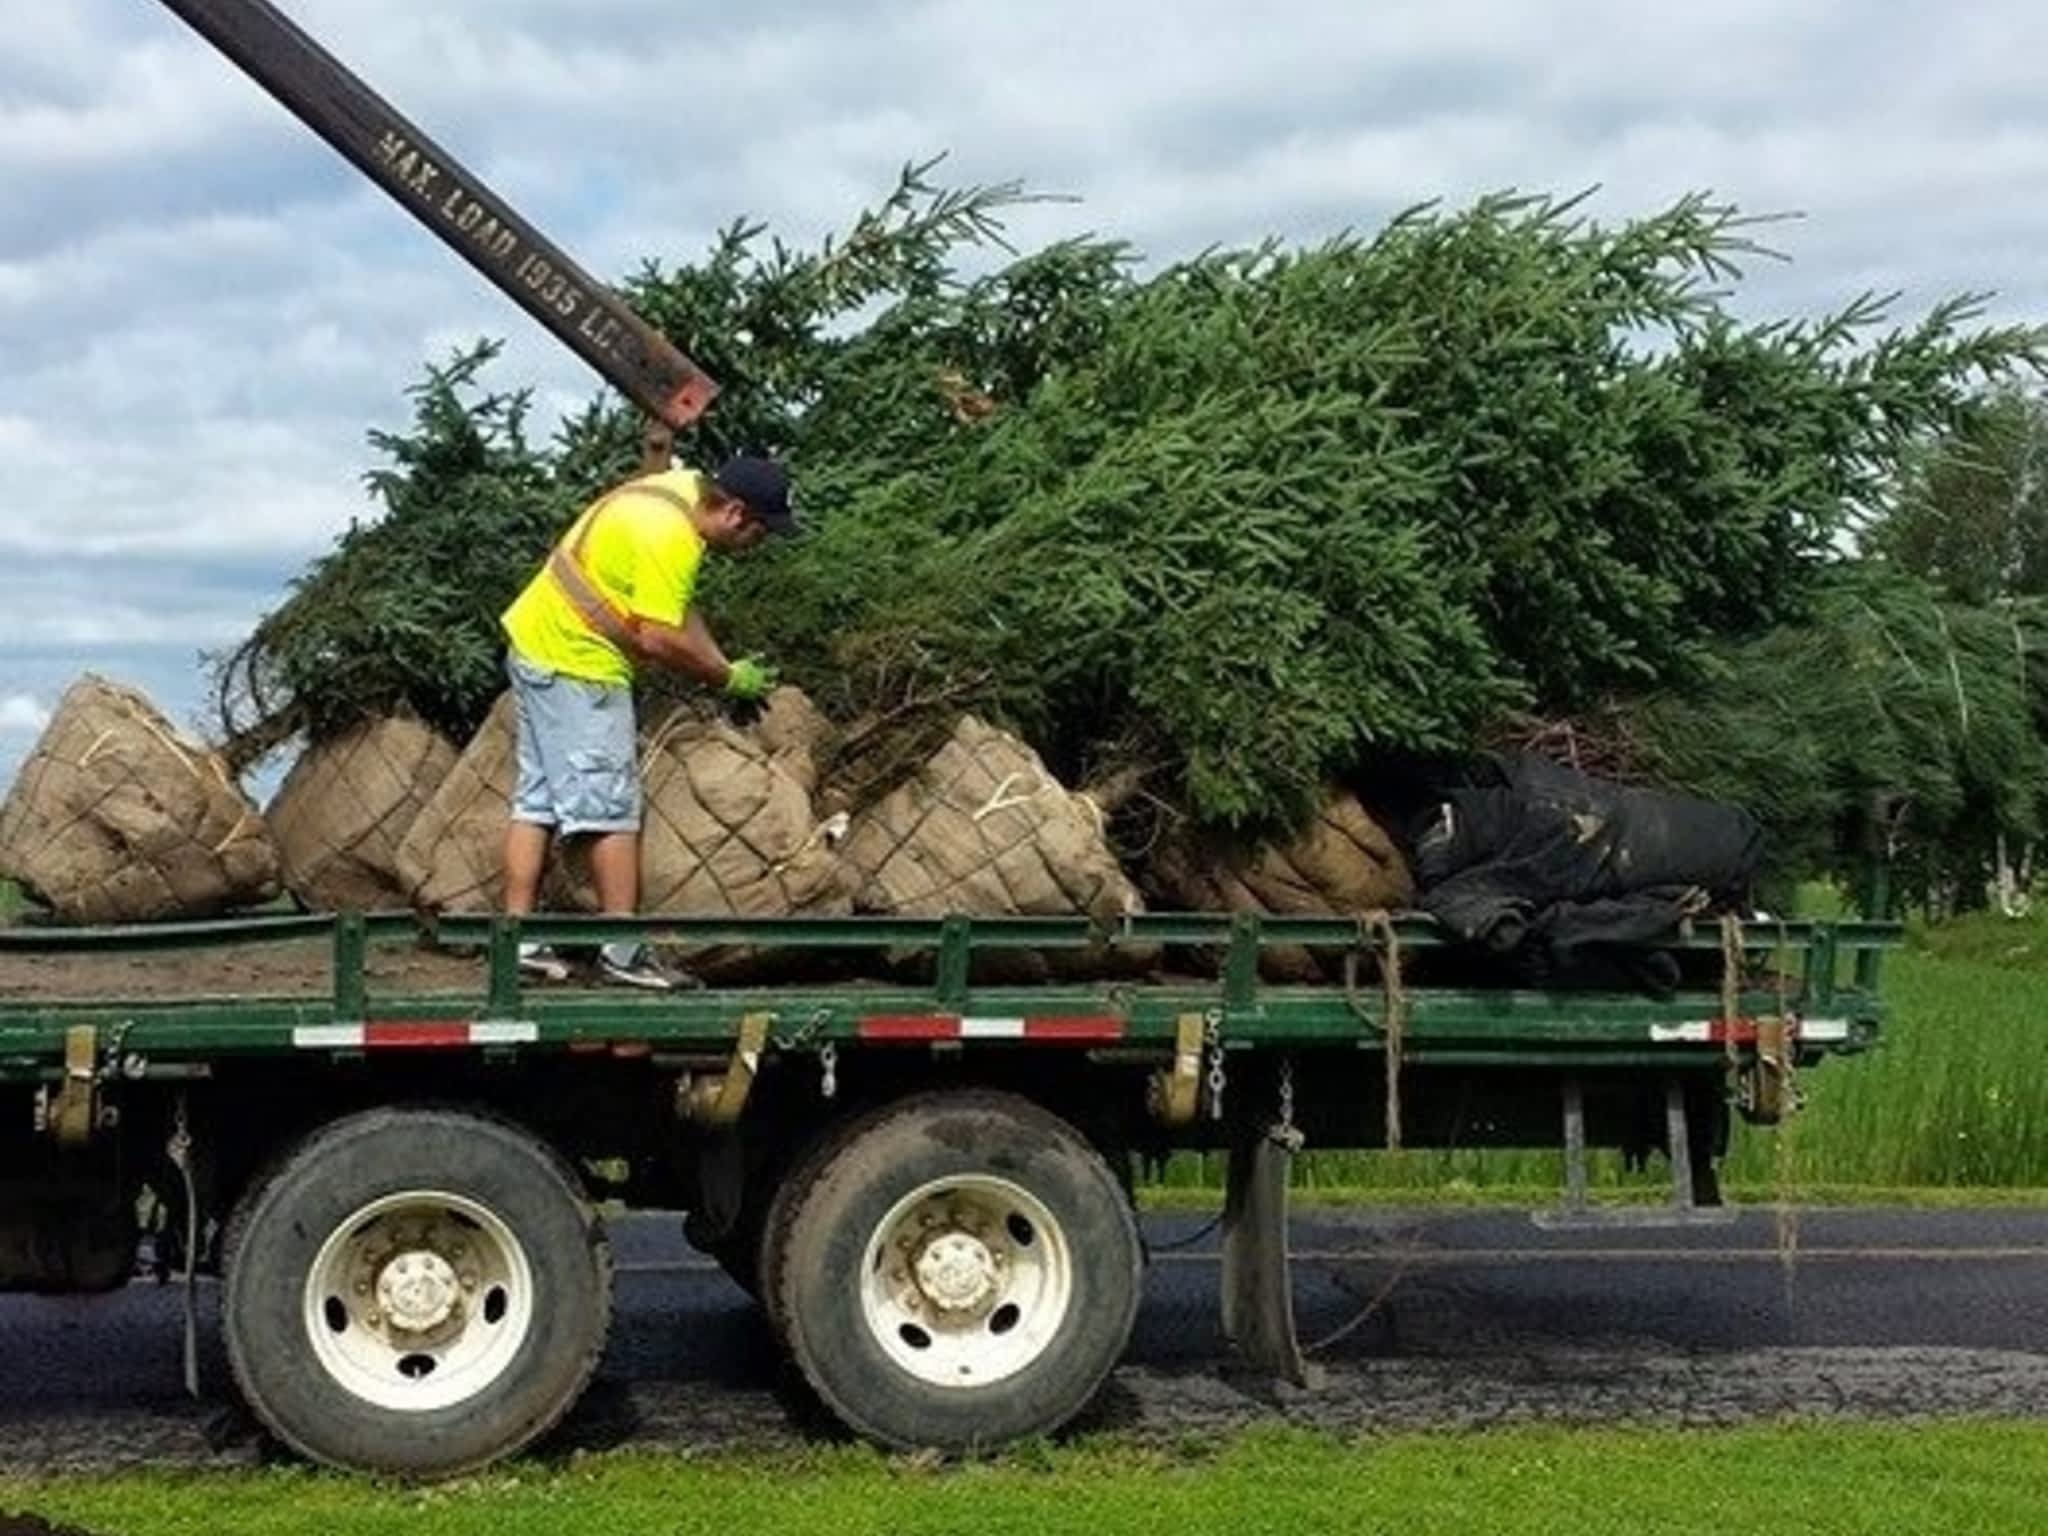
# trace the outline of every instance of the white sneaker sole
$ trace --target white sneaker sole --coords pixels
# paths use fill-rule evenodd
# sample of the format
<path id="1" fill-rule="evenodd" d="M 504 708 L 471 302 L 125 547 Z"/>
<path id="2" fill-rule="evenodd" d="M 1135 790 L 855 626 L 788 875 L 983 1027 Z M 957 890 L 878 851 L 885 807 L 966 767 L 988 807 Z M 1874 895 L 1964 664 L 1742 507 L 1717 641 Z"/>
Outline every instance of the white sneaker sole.
<path id="1" fill-rule="evenodd" d="M 603 979 L 614 984 L 647 990 L 668 991 L 676 989 L 676 982 L 658 973 L 618 968 L 604 962 L 600 967 L 600 974 Z"/>

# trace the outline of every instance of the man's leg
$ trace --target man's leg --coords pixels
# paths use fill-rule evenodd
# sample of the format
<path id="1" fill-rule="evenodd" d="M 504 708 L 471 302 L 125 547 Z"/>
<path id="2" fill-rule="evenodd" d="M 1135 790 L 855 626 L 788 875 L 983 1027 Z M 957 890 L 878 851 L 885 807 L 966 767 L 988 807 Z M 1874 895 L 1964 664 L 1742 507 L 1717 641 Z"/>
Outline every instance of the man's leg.
<path id="1" fill-rule="evenodd" d="M 616 831 L 594 835 L 590 849 L 591 870 L 601 910 L 608 915 L 631 915 L 637 911 L 640 867 L 640 840 L 637 832 Z"/>
<path id="2" fill-rule="evenodd" d="M 551 675 L 508 657 L 508 669 L 516 701 L 517 728 L 515 754 L 516 773 L 511 812 L 504 843 L 504 910 L 510 915 L 523 917 L 537 910 L 544 871 L 554 836 L 556 815 L 546 763 L 545 739 L 554 689 Z M 522 940 L 518 952 L 522 970 L 547 980 L 566 980 L 569 969 L 550 947 Z"/>
<path id="3" fill-rule="evenodd" d="M 642 803 L 631 689 L 564 680 L 565 697 L 574 701 L 573 727 L 563 738 L 568 745 L 561 773 L 550 770 L 561 836 L 588 836 L 592 879 L 604 914 L 629 917 L 638 911 Z M 601 946 L 600 970 L 607 981 L 664 989 L 676 980 L 638 941 L 617 939 Z"/>
<path id="4" fill-rule="evenodd" d="M 509 823 L 505 843 L 505 912 L 523 917 L 537 909 L 540 887 L 553 837 L 553 827 L 515 819 Z"/>

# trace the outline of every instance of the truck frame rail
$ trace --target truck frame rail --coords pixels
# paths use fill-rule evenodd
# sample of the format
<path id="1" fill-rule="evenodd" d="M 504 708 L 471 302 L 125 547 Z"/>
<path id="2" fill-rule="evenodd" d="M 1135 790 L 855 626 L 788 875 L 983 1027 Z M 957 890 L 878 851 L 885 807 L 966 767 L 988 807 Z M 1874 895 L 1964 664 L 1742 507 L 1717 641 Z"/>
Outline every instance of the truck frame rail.
<path id="1" fill-rule="evenodd" d="M 1633 991 L 1402 984 L 1403 961 L 1452 945 L 1432 918 L 1405 914 L 1376 927 L 1349 919 L 1196 914 L 1138 915 L 1109 927 L 1078 918 L 655 918 L 442 916 L 386 913 L 274 917 L 101 928 L 0 930 L 0 1081 L 60 1078 L 68 1031 L 95 1027 L 131 1074 L 147 1075 L 246 1053 L 454 1049 L 663 1051 L 732 1047 L 752 1020 L 766 1020 L 768 1047 L 1018 1045 L 1173 1049 L 1191 1015 L 1226 1049 L 1382 1048 L 1397 1032 L 1404 1061 L 1526 1066 L 1598 1059 L 1606 1065 L 1665 1065 L 1755 1045 L 1761 1020 L 1785 1016 L 1802 1057 L 1861 1050 L 1877 1037 L 1879 954 L 1898 941 L 1895 923 L 1774 921 L 1742 923 L 1737 940 L 1748 973 L 1713 990 L 1692 987 L 1661 997 Z M 8 998 L 6 958 L 152 953 L 311 941 L 328 946 L 331 985 L 325 997 L 204 996 L 129 1000 Z M 774 954 L 922 953 L 930 958 L 930 982 L 870 981 L 708 986 L 661 994 L 523 981 L 516 956 L 522 939 L 572 946 L 627 939 L 694 950 L 727 946 Z M 1217 975 L 995 984 L 970 979 L 984 962 L 1021 952 L 1116 955 L 1168 946 L 1218 955 Z M 365 975 L 372 946 L 427 944 L 476 952 L 478 983 L 466 991 L 373 995 Z M 1278 946 L 1343 955 L 1344 983 L 1276 983 L 1261 978 L 1261 957 Z M 1728 935 L 1709 925 L 1646 948 L 1727 953 Z"/>

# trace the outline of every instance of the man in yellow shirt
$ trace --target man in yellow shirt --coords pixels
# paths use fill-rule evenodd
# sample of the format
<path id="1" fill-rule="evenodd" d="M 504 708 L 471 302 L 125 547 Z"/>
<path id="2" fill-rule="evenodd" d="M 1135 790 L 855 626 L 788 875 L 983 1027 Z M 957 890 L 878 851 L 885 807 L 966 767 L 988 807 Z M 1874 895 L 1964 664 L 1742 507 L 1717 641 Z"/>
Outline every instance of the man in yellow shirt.
<path id="1" fill-rule="evenodd" d="M 771 460 L 737 456 L 712 475 L 674 469 L 631 480 L 588 507 L 501 619 L 509 641 L 507 664 L 517 705 L 517 779 L 505 847 L 506 911 L 519 916 L 534 911 L 550 845 L 556 836 L 591 835 L 591 869 L 603 912 L 627 916 L 638 908 L 641 805 L 632 687 L 636 669 L 650 663 L 685 673 L 738 699 L 759 699 L 775 686 L 775 671 L 756 658 L 727 659 L 691 602 L 704 550 L 736 552 L 796 527 L 785 472 Z M 600 971 L 610 981 L 665 988 L 674 981 L 639 945 L 614 943 L 601 950 Z M 547 946 L 521 945 L 522 968 L 550 979 L 565 979 L 568 967 Z"/>

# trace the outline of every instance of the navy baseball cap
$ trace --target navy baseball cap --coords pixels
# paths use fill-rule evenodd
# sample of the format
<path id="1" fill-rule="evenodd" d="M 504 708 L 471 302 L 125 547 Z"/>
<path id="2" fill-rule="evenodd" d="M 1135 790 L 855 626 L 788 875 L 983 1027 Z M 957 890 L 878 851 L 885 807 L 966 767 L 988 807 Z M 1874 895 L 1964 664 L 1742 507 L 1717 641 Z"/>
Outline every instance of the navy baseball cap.
<path id="1" fill-rule="evenodd" d="M 713 481 L 723 493 L 742 502 L 752 518 L 765 526 L 771 533 L 787 535 L 798 531 L 799 525 L 791 505 L 789 480 L 786 472 L 780 465 L 766 458 L 742 455 L 730 458 L 718 469 Z"/>

